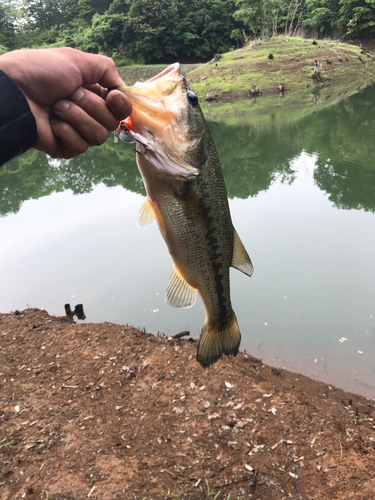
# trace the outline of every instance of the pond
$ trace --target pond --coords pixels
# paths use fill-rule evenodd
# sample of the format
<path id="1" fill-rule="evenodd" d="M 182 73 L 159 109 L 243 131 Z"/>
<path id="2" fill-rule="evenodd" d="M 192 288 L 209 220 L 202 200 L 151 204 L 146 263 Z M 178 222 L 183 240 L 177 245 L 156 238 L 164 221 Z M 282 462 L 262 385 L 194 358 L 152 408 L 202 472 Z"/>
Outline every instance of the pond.
<path id="1" fill-rule="evenodd" d="M 316 105 L 311 112 L 292 111 L 285 107 L 276 114 L 272 112 L 254 120 L 259 103 L 243 102 L 238 119 L 228 118 L 232 104 L 226 104 L 224 118 L 220 118 L 220 108 L 205 108 L 225 175 L 233 222 L 253 262 L 255 270 L 252 279 L 231 269 L 232 302 L 242 333 L 241 348 L 274 366 L 284 367 L 375 399 L 374 365 L 375 361 L 375 139 L 375 89 L 373 85 L 329 107 Z M 50 314 L 63 315 L 65 303 L 84 305 L 87 321 L 127 323 L 154 333 L 174 334 L 186 330 L 198 338 L 205 316 L 201 301 L 188 310 L 173 310 L 165 305 L 164 296 L 171 269 L 171 259 L 155 224 L 139 229 L 136 223 L 138 211 L 145 197 L 142 181 L 135 164 L 134 145 L 114 144 L 112 136 L 104 145 L 70 161 L 48 159 L 44 154 L 32 151 L 0 169 L 0 312 L 31 307 L 45 308 Z"/>

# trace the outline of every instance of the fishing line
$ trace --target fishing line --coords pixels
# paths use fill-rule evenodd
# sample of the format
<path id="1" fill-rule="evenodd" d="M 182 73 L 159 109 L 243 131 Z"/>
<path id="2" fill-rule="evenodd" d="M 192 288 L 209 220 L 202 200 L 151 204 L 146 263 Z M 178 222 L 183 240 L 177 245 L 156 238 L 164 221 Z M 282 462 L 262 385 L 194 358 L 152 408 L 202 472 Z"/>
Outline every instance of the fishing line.
<path id="1" fill-rule="evenodd" d="M 295 480 L 296 482 L 297 490 L 299 497 L 300 500 L 303 500 L 301 495 L 298 481 L 298 477 L 294 466 L 294 462 L 290 452 L 290 449 L 286 434 L 282 419 L 281 421 L 280 419 L 284 435 L 284 441 L 287 447 L 288 453 L 288 457 L 291 463 Z"/>

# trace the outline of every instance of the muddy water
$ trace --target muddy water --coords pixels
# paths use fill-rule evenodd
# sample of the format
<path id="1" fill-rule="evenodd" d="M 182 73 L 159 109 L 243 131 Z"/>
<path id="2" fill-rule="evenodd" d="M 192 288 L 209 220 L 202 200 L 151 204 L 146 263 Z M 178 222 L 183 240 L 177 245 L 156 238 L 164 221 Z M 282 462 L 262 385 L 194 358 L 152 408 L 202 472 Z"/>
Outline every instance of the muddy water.
<path id="1" fill-rule="evenodd" d="M 225 174 L 233 221 L 254 263 L 255 273 L 252 279 L 232 270 L 232 302 L 243 334 L 242 348 L 270 363 L 309 375 L 341 387 L 375 398 L 375 161 L 375 87 L 370 87 L 328 108 L 321 109 L 317 100 L 314 112 L 294 118 L 287 110 L 276 118 L 272 111 L 260 121 L 250 119 L 256 103 L 247 102 L 242 109 L 249 119 L 237 124 L 232 120 L 220 120 L 220 110 L 215 109 L 215 120 L 210 123 Z M 189 310 L 172 310 L 163 303 L 171 268 L 170 257 L 155 225 L 137 229 L 136 218 L 145 193 L 135 164 L 134 147 L 109 142 L 71 161 L 50 160 L 35 151 L 3 167 L 0 172 L 0 306 L 2 312 L 29 307 L 46 308 L 51 314 L 64 314 L 64 303 L 83 303 L 88 320 L 126 323 L 171 335 L 186 329 L 197 337 L 205 318 L 201 301 Z"/>

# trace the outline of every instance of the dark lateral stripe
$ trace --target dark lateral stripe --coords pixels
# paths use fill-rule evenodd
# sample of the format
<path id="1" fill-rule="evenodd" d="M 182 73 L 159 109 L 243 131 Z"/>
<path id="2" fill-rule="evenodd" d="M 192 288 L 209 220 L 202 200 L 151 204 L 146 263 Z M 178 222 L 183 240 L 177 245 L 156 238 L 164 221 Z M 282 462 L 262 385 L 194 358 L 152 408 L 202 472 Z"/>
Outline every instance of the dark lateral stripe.
<path id="1" fill-rule="evenodd" d="M 230 315 L 230 311 L 228 309 L 228 299 L 225 294 L 223 281 L 227 277 L 220 272 L 224 267 L 222 260 L 222 256 L 219 252 L 220 246 L 216 235 L 217 233 L 215 226 L 215 220 L 209 213 L 213 210 L 207 206 L 207 201 L 211 198 L 209 190 L 203 189 L 203 192 L 206 201 L 205 205 L 201 200 L 201 211 L 203 216 L 204 230 L 209 252 L 210 260 L 214 276 L 216 290 L 218 298 L 218 310 L 219 315 L 217 319 L 219 324 L 219 328 L 223 328 L 226 324 Z"/>

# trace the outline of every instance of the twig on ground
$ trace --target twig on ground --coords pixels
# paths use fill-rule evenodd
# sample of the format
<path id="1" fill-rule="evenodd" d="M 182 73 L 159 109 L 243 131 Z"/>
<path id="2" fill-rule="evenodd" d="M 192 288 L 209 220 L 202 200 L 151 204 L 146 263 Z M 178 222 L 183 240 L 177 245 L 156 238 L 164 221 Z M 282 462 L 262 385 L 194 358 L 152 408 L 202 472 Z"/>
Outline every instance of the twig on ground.
<path id="1" fill-rule="evenodd" d="M 238 479 L 231 480 L 220 484 L 219 485 L 215 485 L 216 488 L 219 488 L 230 485 L 230 484 L 234 484 L 242 482 L 249 481 L 253 479 L 254 474 L 248 475 L 250 474 L 245 474 L 244 476 Z"/>
<path id="2" fill-rule="evenodd" d="M 190 336 L 190 332 L 188 331 L 183 331 L 179 333 L 172 336 L 173 339 L 179 339 L 185 336 Z"/>
<path id="3" fill-rule="evenodd" d="M 161 472 L 165 472 L 173 476 L 174 477 L 178 478 L 178 479 L 182 480 L 182 478 L 169 471 L 165 469 L 162 469 Z"/>

